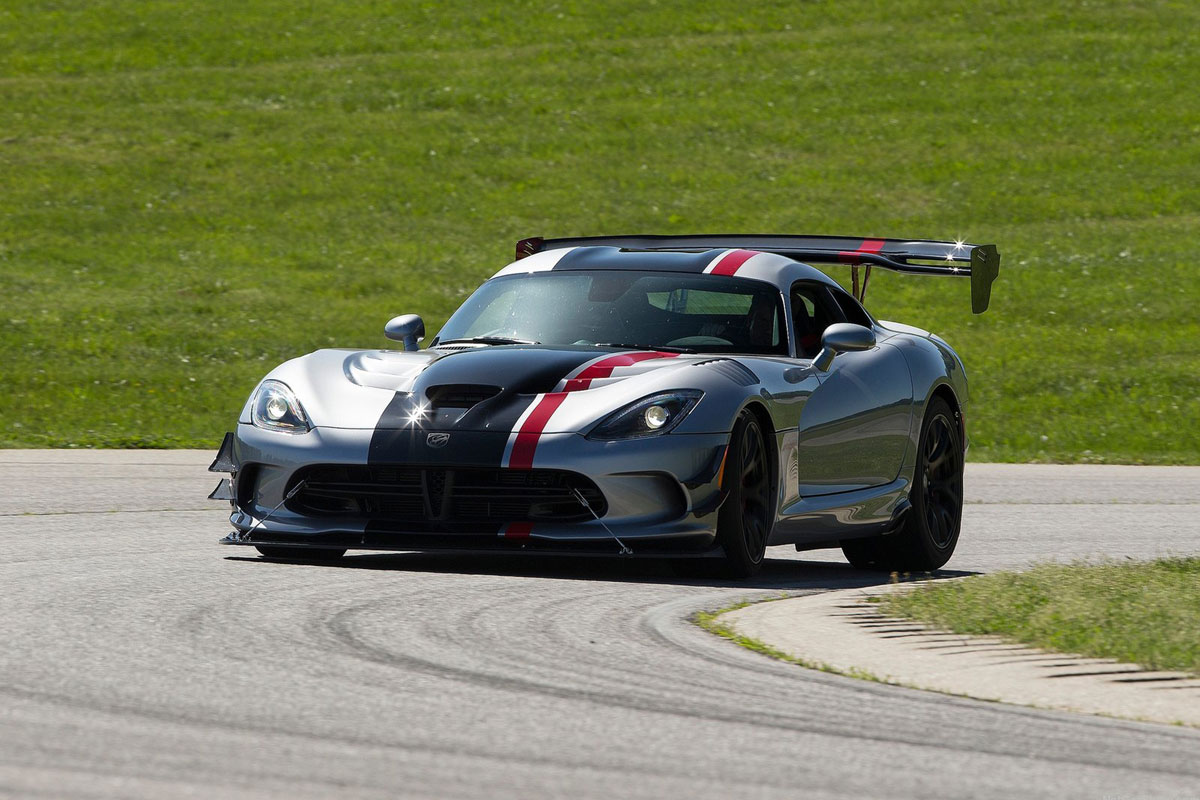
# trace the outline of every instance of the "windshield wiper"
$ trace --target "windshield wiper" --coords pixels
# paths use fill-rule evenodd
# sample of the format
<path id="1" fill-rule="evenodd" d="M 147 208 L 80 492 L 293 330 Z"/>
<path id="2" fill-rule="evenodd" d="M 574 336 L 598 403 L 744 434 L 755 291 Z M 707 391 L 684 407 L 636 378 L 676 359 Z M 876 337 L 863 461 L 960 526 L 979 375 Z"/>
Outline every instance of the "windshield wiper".
<path id="1" fill-rule="evenodd" d="M 515 344 L 536 345 L 540 344 L 540 342 L 515 338 L 488 336 L 481 337 L 459 338 L 439 341 L 437 346 L 455 343 L 477 343 L 495 345 L 508 345 Z"/>
<path id="2" fill-rule="evenodd" d="M 646 350 L 690 354 L 699 352 L 693 348 L 664 345 L 650 345 L 638 344 L 616 343 L 608 342 L 606 343 L 595 343 L 594 346 L 638 350 Z"/>

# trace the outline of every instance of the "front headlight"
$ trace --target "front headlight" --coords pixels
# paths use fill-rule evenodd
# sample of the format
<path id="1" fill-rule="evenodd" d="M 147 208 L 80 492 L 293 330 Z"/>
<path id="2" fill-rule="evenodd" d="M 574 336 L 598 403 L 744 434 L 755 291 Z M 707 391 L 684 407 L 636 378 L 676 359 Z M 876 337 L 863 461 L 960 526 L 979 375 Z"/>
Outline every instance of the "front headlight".
<path id="1" fill-rule="evenodd" d="M 254 425 L 265 429 L 291 433 L 305 433 L 311 430 L 311 426 L 300 403 L 287 385 L 276 380 L 266 380 L 257 388 L 252 404 L 252 420 Z"/>
<path id="2" fill-rule="evenodd" d="M 699 401 L 704 393 L 698 390 L 672 390 L 643 398 L 609 415 L 587 434 L 587 438 L 605 440 L 637 438 L 664 434 L 676 427 Z"/>

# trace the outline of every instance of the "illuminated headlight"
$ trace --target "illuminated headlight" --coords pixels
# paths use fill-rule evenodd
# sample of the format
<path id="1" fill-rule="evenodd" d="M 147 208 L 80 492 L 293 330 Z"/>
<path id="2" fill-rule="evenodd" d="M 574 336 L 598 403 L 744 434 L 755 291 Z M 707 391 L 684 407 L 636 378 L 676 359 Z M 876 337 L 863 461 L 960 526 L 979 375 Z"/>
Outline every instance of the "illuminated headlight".
<path id="1" fill-rule="evenodd" d="M 311 426 L 302 407 L 289 387 L 281 382 L 273 380 L 266 380 L 257 388 L 252 405 L 252 416 L 253 424 L 262 428 L 290 433 L 305 433 L 311 430 Z"/>
<path id="2" fill-rule="evenodd" d="M 599 423 L 587 436 L 591 439 L 610 440 L 636 438 L 664 434 L 676 427 L 699 401 L 704 394 L 698 390 L 674 390 L 643 398 L 611 414 Z"/>

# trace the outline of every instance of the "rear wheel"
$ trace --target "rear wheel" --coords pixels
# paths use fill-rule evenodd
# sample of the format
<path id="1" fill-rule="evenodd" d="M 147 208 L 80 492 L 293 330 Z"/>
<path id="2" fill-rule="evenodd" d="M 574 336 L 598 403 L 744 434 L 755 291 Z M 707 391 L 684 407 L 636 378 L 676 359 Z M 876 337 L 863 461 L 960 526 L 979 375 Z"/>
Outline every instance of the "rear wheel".
<path id="1" fill-rule="evenodd" d="M 945 400 L 939 397 L 930 402 L 923 421 L 916 469 L 909 497 L 911 506 L 900 531 L 889 536 L 844 542 L 841 549 L 855 568 L 891 571 L 930 571 L 942 567 L 953 554 L 960 532 L 962 509 L 964 458 L 960 428 L 954 412 Z"/>
<path id="2" fill-rule="evenodd" d="M 761 566 L 774 512 L 771 503 L 769 453 L 762 427 L 752 412 L 744 409 L 739 416 L 732 432 L 724 467 L 723 488 L 729 493 L 719 513 L 717 539 L 726 553 L 722 571 L 729 577 L 747 577 L 758 571 Z"/>
<path id="3" fill-rule="evenodd" d="M 256 549 L 264 556 L 271 558 L 301 561 L 316 561 L 320 562 L 335 561 L 341 558 L 345 553 L 346 549 L 298 547 L 255 545 Z"/>

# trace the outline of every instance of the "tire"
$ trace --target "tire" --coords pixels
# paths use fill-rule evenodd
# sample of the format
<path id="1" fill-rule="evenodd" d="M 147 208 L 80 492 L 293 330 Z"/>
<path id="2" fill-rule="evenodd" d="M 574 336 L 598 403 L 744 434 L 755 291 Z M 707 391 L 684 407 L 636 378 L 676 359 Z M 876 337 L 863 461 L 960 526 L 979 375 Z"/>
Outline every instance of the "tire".
<path id="1" fill-rule="evenodd" d="M 346 553 L 345 549 L 254 545 L 260 554 L 269 558 L 299 561 L 320 562 L 336 561 Z"/>
<path id="2" fill-rule="evenodd" d="M 848 561 L 856 568 L 887 571 L 922 572 L 935 570 L 943 566 L 953 554 L 961 529 L 964 459 L 961 432 L 956 414 L 944 399 L 936 396 L 928 406 L 922 425 L 917 463 L 909 496 L 910 506 L 899 531 L 888 536 L 848 541 L 841 546 Z"/>
<path id="3" fill-rule="evenodd" d="M 720 571 L 727 577 L 744 578 L 755 574 L 761 567 L 774 515 L 771 500 L 771 472 L 769 462 L 770 454 L 762 428 L 752 411 L 742 410 L 732 431 L 724 468 L 723 488 L 729 493 L 718 515 L 717 539 L 726 554 Z"/>

